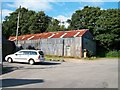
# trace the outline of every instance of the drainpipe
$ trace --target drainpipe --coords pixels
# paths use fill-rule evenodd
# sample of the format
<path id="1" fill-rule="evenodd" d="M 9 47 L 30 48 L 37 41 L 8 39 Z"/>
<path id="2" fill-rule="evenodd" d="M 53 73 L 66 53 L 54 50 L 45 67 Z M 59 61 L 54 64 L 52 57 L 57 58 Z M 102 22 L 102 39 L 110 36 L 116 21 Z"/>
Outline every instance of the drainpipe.
<path id="1" fill-rule="evenodd" d="M 62 52 L 62 56 L 64 56 L 64 38 L 63 40 L 63 45 Z"/>

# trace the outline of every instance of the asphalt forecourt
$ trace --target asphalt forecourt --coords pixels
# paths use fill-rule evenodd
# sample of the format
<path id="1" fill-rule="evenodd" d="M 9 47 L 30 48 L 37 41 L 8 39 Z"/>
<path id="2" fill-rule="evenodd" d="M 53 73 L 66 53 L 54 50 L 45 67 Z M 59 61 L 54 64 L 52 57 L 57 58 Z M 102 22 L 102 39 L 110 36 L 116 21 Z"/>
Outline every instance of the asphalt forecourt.
<path id="1" fill-rule="evenodd" d="M 90 60 L 82 60 L 76 59 L 78 60 L 72 59 L 66 60 L 65 58 L 65 62 L 59 61 L 47 61 L 43 63 L 36 63 L 35 65 L 31 65 L 24 63 L 13 63 L 3 62 L 3 68 L 12 69 L 5 72 L 0 76 L 2 79 L 2 87 L 9 88 L 118 88 L 118 59 L 108 59 Z"/>

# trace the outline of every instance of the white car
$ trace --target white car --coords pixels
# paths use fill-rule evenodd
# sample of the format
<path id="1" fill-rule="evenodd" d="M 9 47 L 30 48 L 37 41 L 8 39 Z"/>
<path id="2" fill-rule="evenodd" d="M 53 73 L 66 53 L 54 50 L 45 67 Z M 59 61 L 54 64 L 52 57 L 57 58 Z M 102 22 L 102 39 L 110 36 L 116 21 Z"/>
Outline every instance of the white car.
<path id="1" fill-rule="evenodd" d="M 32 65 L 33 64 L 36 62 L 44 62 L 44 60 L 45 60 L 43 51 L 37 50 L 21 50 L 13 54 L 7 55 L 5 58 L 6 61 L 11 62 L 26 62 Z"/>

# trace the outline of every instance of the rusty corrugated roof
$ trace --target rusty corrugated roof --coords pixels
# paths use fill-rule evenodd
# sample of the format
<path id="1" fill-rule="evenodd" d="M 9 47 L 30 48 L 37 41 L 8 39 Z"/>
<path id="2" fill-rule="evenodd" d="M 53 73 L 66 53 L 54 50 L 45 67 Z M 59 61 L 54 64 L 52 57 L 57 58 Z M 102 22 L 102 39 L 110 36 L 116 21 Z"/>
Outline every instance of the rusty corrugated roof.
<path id="1" fill-rule="evenodd" d="M 88 29 L 83 29 L 79 30 L 76 30 L 66 31 L 52 32 L 48 32 L 36 34 L 31 34 L 18 36 L 18 40 L 35 40 L 45 38 L 68 38 L 75 37 L 79 37 L 83 36 L 86 31 L 88 31 Z M 9 40 L 14 41 L 16 40 L 16 37 L 14 36 L 10 36 Z"/>

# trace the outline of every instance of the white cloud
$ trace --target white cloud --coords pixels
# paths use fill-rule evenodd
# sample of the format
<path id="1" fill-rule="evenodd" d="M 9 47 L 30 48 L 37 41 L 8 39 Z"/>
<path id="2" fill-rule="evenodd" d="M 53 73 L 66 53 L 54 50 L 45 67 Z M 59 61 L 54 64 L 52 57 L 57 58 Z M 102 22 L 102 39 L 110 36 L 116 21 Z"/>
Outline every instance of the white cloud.
<path id="1" fill-rule="evenodd" d="M 0 13 L 2 16 L 2 20 L 3 20 L 5 16 L 9 16 L 11 12 L 12 14 L 13 11 L 12 10 L 4 9 L 2 10 L 2 14 Z"/>
<path id="2" fill-rule="evenodd" d="M 31 10 L 39 11 L 44 10 L 44 11 L 49 10 L 53 9 L 52 8 L 52 7 L 49 2 L 42 2 L 39 0 L 28 0 L 30 1 L 26 0 L 17 0 L 17 2 L 15 2 L 12 4 L 6 4 L 10 7 L 13 7 L 18 8 L 21 4 L 21 7 L 23 7 L 27 8 Z M 53 0 L 48 0 L 51 1 Z"/>
<path id="3" fill-rule="evenodd" d="M 80 11 L 81 10 L 85 7 L 79 7 Z"/>
<path id="4" fill-rule="evenodd" d="M 70 18 L 68 17 L 66 17 L 62 15 L 60 15 L 56 17 L 53 18 L 60 20 L 58 21 L 65 21 Z"/>
<path id="5" fill-rule="evenodd" d="M 62 15 L 58 15 L 60 16 L 54 17 L 54 18 L 61 22 L 65 22 L 63 23 L 65 24 L 61 23 L 62 24 L 60 25 L 65 25 L 66 29 L 69 25 L 66 21 L 72 17 L 66 17 Z"/>
<path id="6" fill-rule="evenodd" d="M 100 10 L 106 10 L 108 9 L 100 8 Z"/>

